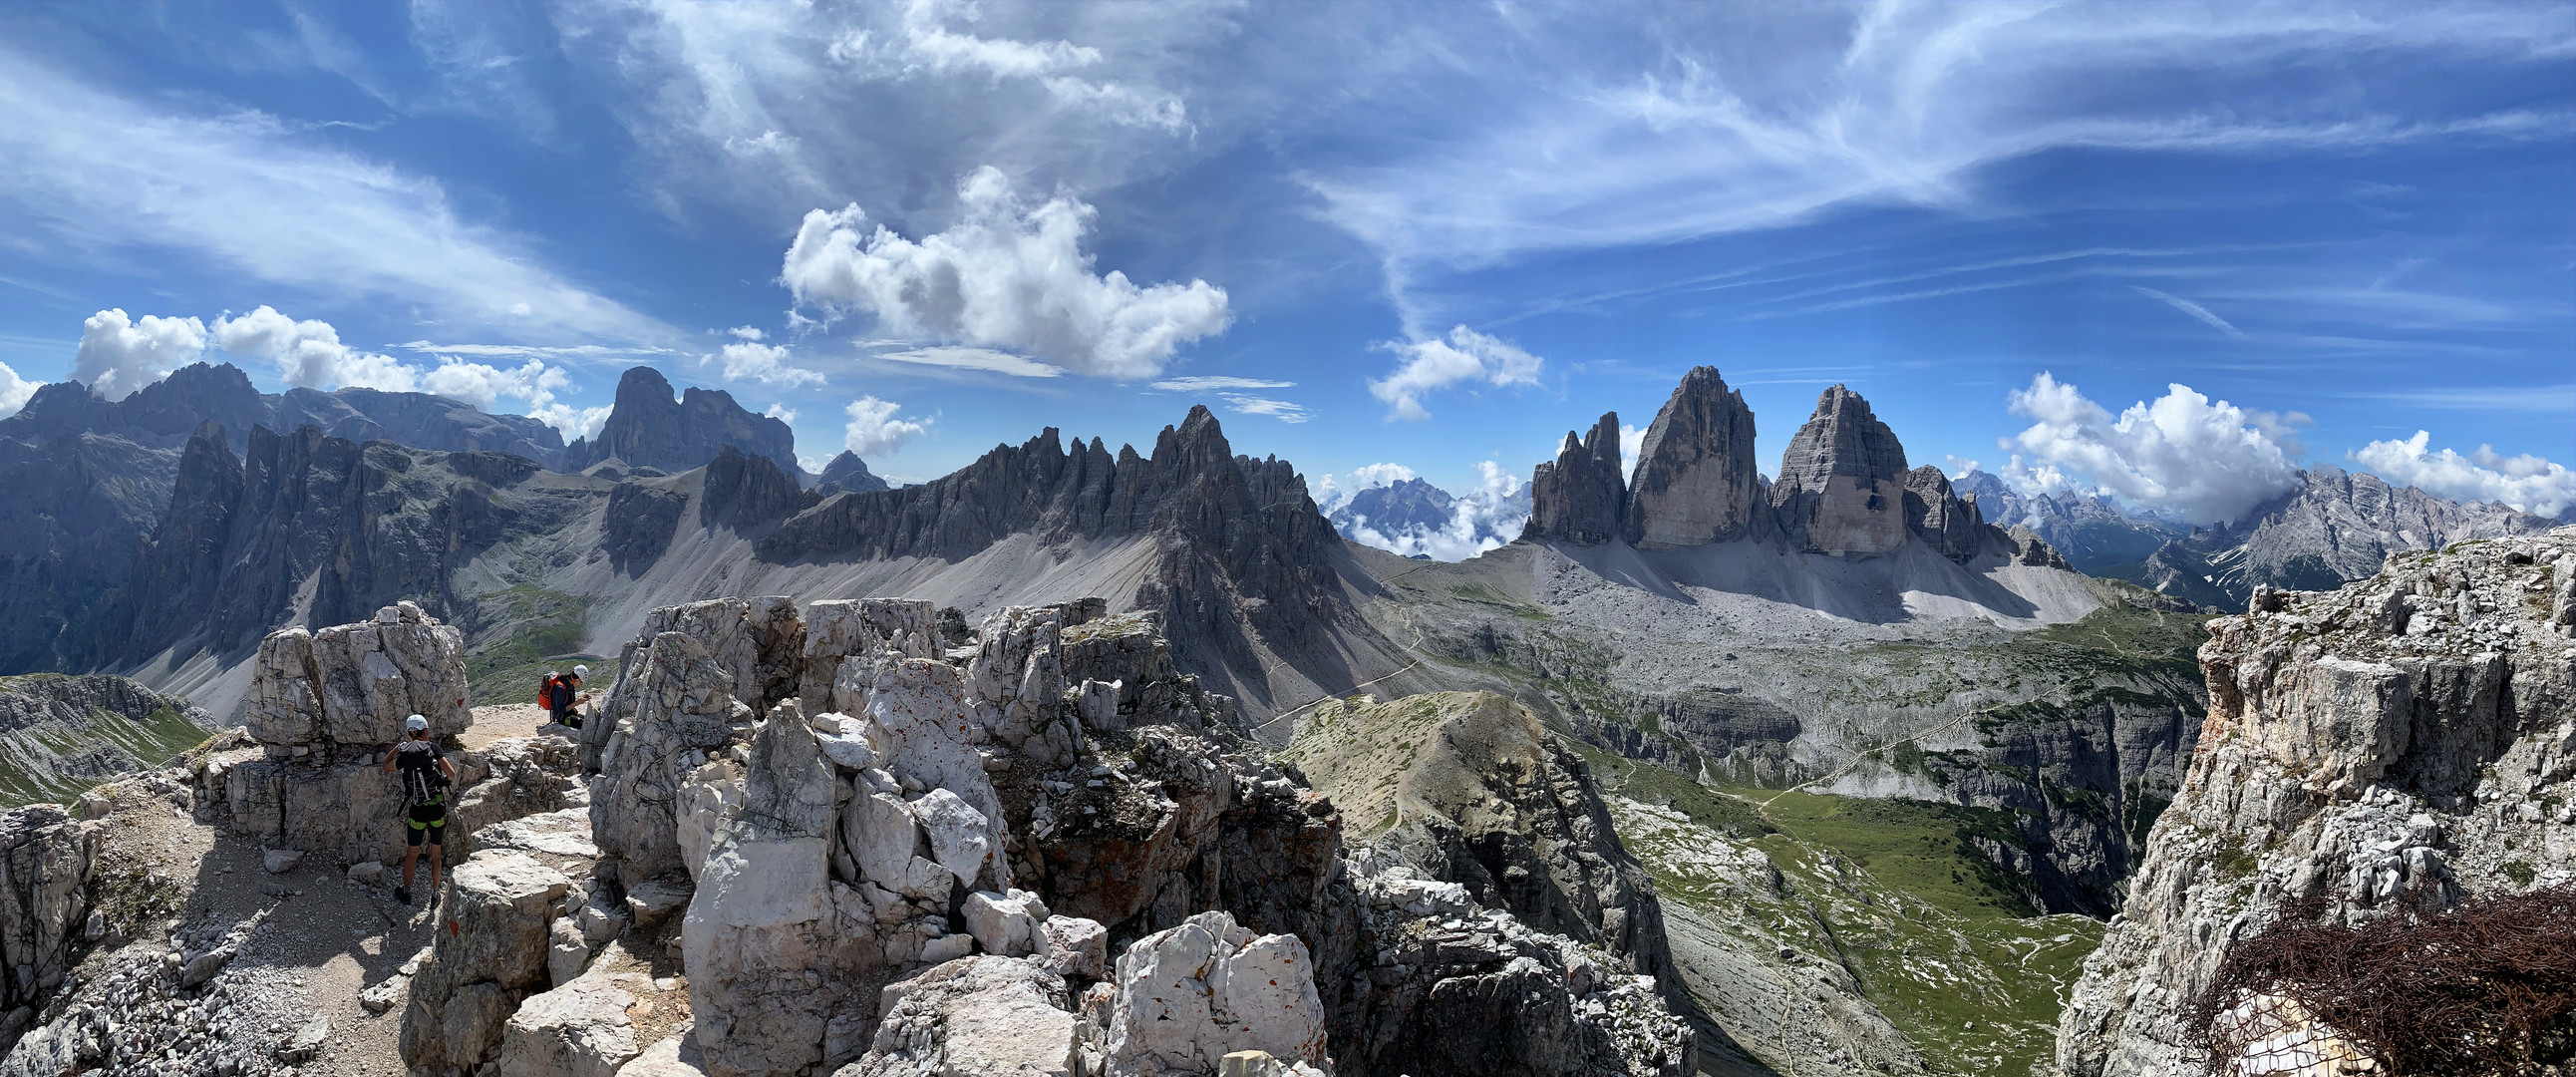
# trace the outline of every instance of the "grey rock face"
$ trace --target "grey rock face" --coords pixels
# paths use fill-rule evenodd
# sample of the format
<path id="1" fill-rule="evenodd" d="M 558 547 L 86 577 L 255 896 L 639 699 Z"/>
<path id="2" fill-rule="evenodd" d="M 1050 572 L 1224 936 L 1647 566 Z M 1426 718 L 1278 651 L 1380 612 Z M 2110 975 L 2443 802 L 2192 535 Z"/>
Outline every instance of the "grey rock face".
<path id="1" fill-rule="evenodd" d="M 621 481 L 610 493 L 601 525 L 601 546 L 616 567 L 634 574 L 647 568 L 668 549 L 688 500 L 685 494 L 649 480 Z"/>
<path id="2" fill-rule="evenodd" d="M 2345 923 L 2446 908 L 2466 898 L 2576 881 L 2576 862 L 2562 836 L 2576 817 L 2565 794 L 2576 765 L 2565 716 L 2576 703 L 2576 646 L 2544 600 L 2576 569 L 2576 529 L 2560 528 L 2544 537 L 2478 543 L 2436 554 L 2399 555 L 2373 578 L 2319 594 L 2258 591 L 2247 615 L 2216 619 L 2199 657 L 2211 697 L 2210 717 L 2177 799 L 2155 825 L 2123 914 L 2085 967 L 2059 1025 L 2058 1063 L 2074 1077 L 2169 1073 L 2197 1063 L 2183 1055 L 2183 1021 L 2233 940 L 2275 918 L 2296 901 L 2317 897 Z"/>
<path id="3" fill-rule="evenodd" d="M 1554 462 L 1539 464 L 1531 481 L 1532 515 L 1521 537 L 1599 545 L 1622 537 L 1626 498 L 1617 414 L 1605 412 L 1590 433 L 1579 439 L 1570 431 Z"/>
<path id="4" fill-rule="evenodd" d="M 1694 546 L 1753 534 L 1768 521 L 1754 458 L 1754 416 L 1739 392 L 1728 389 L 1715 367 L 1697 366 L 1684 376 L 1645 434 L 1626 506 L 1626 540 L 1639 547 Z"/>
<path id="5" fill-rule="evenodd" d="M 620 378 L 611 412 L 596 439 L 578 440 L 564 452 L 564 471 L 578 471 L 614 457 L 632 467 L 650 467 L 672 474 L 697 468 L 715 459 L 724 445 L 732 444 L 744 453 L 768 458 L 784 475 L 798 475 L 792 432 L 783 421 L 743 410 L 726 391 L 689 388 L 675 400 L 671 384 L 651 366 L 630 367 Z"/>
<path id="6" fill-rule="evenodd" d="M 191 438 L 168 512 L 138 554 L 131 584 L 101 604 L 77 634 L 90 661 L 101 664 L 138 663 L 168 648 L 246 656 L 252 646 L 301 608 L 304 623 L 317 626 L 363 620 L 378 609 L 412 597 L 431 615 L 449 615 L 462 602 L 451 588 L 451 572 L 494 544 L 553 530 L 590 514 L 605 489 L 585 480 L 545 481 L 533 461 L 498 453 L 436 453 L 376 441 L 363 446 L 307 428 L 285 437 L 254 427 L 237 469 L 219 431 L 209 426 Z"/>
<path id="7" fill-rule="evenodd" d="M 840 492 L 869 492 L 888 489 L 889 485 L 885 480 L 873 474 L 858 454 L 845 450 L 827 463 L 819 478 L 817 490 L 825 493 Z"/>
<path id="8" fill-rule="evenodd" d="M 1585 763 L 1546 732 L 1525 707 L 1490 692 L 1452 692 L 1410 697 L 1387 703 L 1327 702 L 1302 721 L 1297 738 L 1281 753 L 1351 817 L 1394 825 L 1371 835 L 1372 847 L 1434 879 L 1462 884 L 1480 905 L 1509 911 L 1531 927 L 1604 948 L 1679 997 L 1681 988 L 1671 977 L 1660 908 L 1645 869 L 1623 848 Z"/>
<path id="9" fill-rule="evenodd" d="M 1939 468 L 1926 465 L 1912 469 L 1905 477 L 1905 509 L 1908 528 L 1949 559 L 1963 564 L 1975 558 L 1986 546 L 1987 531 L 1977 500 L 1960 498 Z"/>
<path id="10" fill-rule="evenodd" d="M 701 503 L 701 521 L 711 526 L 722 525 L 741 532 L 785 517 L 809 504 L 792 471 L 783 471 L 767 457 L 747 455 L 728 442 L 706 466 Z"/>
<path id="11" fill-rule="evenodd" d="M 0 1053 L 26 1032 L 36 1009 L 59 987 L 72 966 L 72 946 L 81 936 L 88 910 L 86 896 L 106 822 L 74 822 L 59 805 L 39 804 L 0 813 L 0 898 L 0 954 L 6 954 L 7 974 L 0 982 L 0 1012 L 9 1015 L 0 1025 Z"/>
<path id="12" fill-rule="evenodd" d="M 2392 487 L 2373 475 L 2320 466 L 2304 474 L 2300 488 L 2255 509 L 2247 519 L 2192 533 L 2165 544 L 2147 559 L 2140 582 L 2175 595 L 2226 608 L 2240 608 L 2258 586 L 2317 591 L 2372 576 L 2392 554 L 2441 549 L 2455 542 L 2543 534 L 2556 522 L 2496 504 L 2464 504 L 2437 498 L 2411 487 Z"/>
<path id="13" fill-rule="evenodd" d="M 426 615 L 412 602 L 386 607 L 369 621 L 329 627 L 316 634 L 300 627 L 281 630 L 263 639 L 255 661 L 252 693 L 245 706 L 246 729 L 253 740 L 288 748 L 317 745 L 386 746 L 402 740 L 406 718 L 417 713 L 429 720 L 432 736 L 444 739 L 462 733 L 472 719 L 467 709 L 461 632 Z"/>
<path id="14" fill-rule="evenodd" d="M 475 1072 L 503 1041 L 509 1021 L 523 999 L 547 988 L 548 931 L 556 902 L 570 890 L 571 879 L 516 849 L 480 851 L 455 868 L 449 882 L 447 918 L 474 926 L 474 931 L 436 932 L 432 955 L 412 978 L 410 1003 L 403 1017 L 399 1047 L 405 1066 L 424 1077 L 461 1077 Z"/>
<path id="15" fill-rule="evenodd" d="M 215 728 L 217 720 L 183 698 L 150 691 L 130 679 L 114 676 L 43 674 L 0 679 L 0 801 L 66 800 L 104 779 L 159 765 L 189 749 Z"/>
<path id="16" fill-rule="evenodd" d="M 616 877 L 629 885 L 682 872 L 685 866 L 679 841 L 682 792 L 691 785 L 717 779 L 726 750 L 749 738 L 754 712 L 732 694 L 738 680 L 692 636 L 676 631 L 657 634 L 620 675 L 611 706 L 589 724 L 609 727 L 594 765 L 600 775 L 593 783 L 592 816 L 594 837 L 604 856 L 617 858 Z"/>
<path id="17" fill-rule="evenodd" d="M 1838 384 L 1821 394 L 1816 410 L 1785 450 L 1777 480 L 1771 491 L 1771 504 L 1794 545 L 1817 553 L 1870 555 L 1891 552 L 1903 545 L 1909 534 L 1904 504 L 1906 465 L 1903 449 L 1891 429 L 1873 415 L 1865 399 Z"/>

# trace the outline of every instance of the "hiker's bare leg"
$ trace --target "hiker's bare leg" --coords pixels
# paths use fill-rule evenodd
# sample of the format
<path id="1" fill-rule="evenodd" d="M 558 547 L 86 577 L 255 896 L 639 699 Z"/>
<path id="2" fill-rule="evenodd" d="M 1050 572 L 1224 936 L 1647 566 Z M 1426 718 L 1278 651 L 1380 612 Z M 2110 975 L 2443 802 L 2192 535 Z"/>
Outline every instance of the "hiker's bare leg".
<path id="1" fill-rule="evenodd" d="M 429 887 L 434 899 L 440 885 L 441 870 L 443 862 L 443 844 L 430 846 Z"/>
<path id="2" fill-rule="evenodd" d="M 415 867 L 421 850 L 418 844 L 408 847 L 404 861 L 402 875 L 402 888 L 408 889 L 413 879 Z M 433 880 L 436 872 L 436 860 L 433 858 Z"/>

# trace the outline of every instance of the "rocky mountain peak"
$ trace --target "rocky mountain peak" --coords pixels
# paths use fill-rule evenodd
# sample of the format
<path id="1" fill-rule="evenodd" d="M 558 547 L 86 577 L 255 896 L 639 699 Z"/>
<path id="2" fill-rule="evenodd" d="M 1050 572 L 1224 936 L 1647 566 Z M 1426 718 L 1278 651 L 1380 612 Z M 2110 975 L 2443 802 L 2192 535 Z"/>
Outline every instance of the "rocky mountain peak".
<path id="1" fill-rule="evenodd" d="M 1538 464 L 1532 480 L 1532 516 L 1521 537 L 1598 544 L 1621 539 L 1626 497 L 1617 413 L 1604 413 L 1589 434 L 1579 440 L 1574 432 L 1569 432 L 1555 462 Z"/>
<path id="2" fill-rule="evenodd" d="M 1876 481 L 1901 481 L 1908 470 L 1904 451 L 1893 430 L 1875 416 L 1866 400 L 1840 383 L 1823 391 L 1814 412 L 1797 433 L 1784 454 L 1778 476 L 1781 483 L 1795 482 L 1812 489 L 1822 489 L 1830 477 L 1845 476 Z"/>
<path id="3" fill-rule="evenodd" d="M 1697 365 L 1684 376 L 1643 437 L 1635 479 L 1627 495 L 1625 527 L 1627 540 L 1641 547 L 1699 545 L 1746 535 L 1762 517 L 1759 480 L 1754 461 L 1755 418 L 1739 392 L 1728 388 L 1715 367 Z"/>
<path id="4" fill-rule="evenodd" d="M 889 485 L 884 479 L 873 474 L 859 455 L 845 449 L 825 466 L 819 477 L 818 487 L 826 485 L 833 487 L 835 491 L 864 492 L 888 489 Z"/>
<path id="5" fill-rule="evenodd" d="M 742 409 L 726 391 L 691 387 L 675 398 L 671 384 L 656 368 L 637 365 L 621 375 L 610 414 L 596 439 L 577 440 L 565 453 L 564 470 L 577 471 L 614 456 L 627 464 L 675 473 L 692 469 L 711 462 L 724 444 L 735 444 L 748 454 L 767 457 L 789 475 L 799 474 L 792 430 L 781 420 Z"/>

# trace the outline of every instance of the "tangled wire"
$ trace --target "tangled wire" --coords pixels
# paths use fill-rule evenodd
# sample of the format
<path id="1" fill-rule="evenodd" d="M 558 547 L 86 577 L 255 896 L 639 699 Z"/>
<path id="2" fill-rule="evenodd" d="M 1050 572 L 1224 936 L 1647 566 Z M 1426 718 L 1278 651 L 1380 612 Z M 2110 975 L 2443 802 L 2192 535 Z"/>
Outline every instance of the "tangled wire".
<path id="1" fill-rule="evenodd" d="M 2411 912 L 2350 927 L 2327 919 L 2322 897 L 2296 905 L 2270 926 L 2231 945 L 2185 1025 L 2194 1047 L 2206 1050 L 2211 1074 L 2274 1072 L 2306 1063 L 2344 1063 L 2344 1071 L 2470 1077 L 2534 1077 L 2576 1055 L 2576 886 L 2563 885 L 2520 894 L 2477 898 L 2429 919 Z"/>

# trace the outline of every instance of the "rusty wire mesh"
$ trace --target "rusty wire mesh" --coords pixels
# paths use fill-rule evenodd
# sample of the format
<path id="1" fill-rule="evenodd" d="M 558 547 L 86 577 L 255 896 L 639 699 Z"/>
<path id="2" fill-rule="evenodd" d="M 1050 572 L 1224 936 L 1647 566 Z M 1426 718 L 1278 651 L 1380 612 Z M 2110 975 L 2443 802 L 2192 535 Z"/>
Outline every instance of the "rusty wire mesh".
<path id="1" fill-rule="evenodd" d="M 2350 926 L 2329 919 L 2322 898 L 2294 906 L 2268 928 L 2232 943 L 2185 1026 L 2213 1074 L 2315 1073 L 2444 1074 L 2453 1077 L 2539 1077 L 2576 1056 L 2576 886 L 2559 886 L 2527 893 L 2476 899 L 2430 918 L 2409 913 Z"/>

